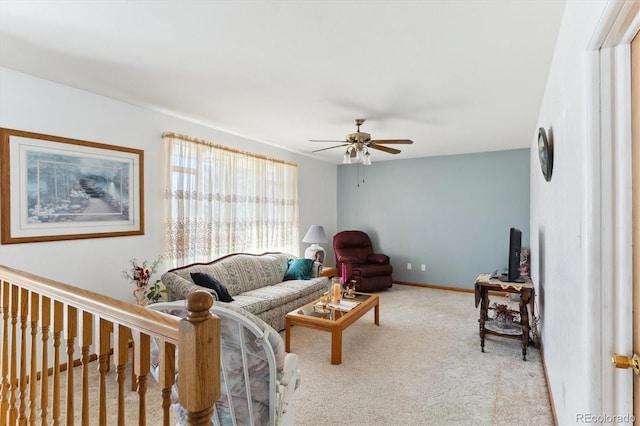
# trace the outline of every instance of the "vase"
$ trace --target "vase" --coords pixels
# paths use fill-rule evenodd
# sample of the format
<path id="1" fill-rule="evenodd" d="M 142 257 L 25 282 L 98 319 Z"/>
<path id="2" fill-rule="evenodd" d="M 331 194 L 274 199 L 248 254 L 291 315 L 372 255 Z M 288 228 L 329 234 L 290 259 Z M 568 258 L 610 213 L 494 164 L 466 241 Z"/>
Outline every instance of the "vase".
<path id="1" fill-rule="evenodd" d="M 143 306 L 147 304 L 147 301 L 145 297 L 146 289 L 146 287 L 136 287 L 133 292 L 134 299 L 136 304 L 139 305 Z"/>
<path id="2" fill-rule="evenodd" d="M 508 321 L 507 313 L 503 311 L 496 311 L 494 318 L 498 327 L 504 329 L 508 328 L 509 324 L 509 319 Z"/>
<path id="3" fill-rule="evenodd" d="M 507 328 L 508 324 L 508 322 L 506 316 L 499 316 L 497 319 L 498 326 L 501 328 Z"/>

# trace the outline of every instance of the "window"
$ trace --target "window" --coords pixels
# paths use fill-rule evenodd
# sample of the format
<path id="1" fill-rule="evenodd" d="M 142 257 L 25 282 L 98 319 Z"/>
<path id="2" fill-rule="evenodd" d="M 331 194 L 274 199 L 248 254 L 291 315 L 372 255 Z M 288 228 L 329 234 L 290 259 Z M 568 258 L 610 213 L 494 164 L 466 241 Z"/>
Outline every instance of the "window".
<path id="1" fill-rule="evenodd" d="M 227 254 L 238 252 L 261 253 L 267 251 L 280 251 L 297 255 L 299 247 L 299 234 L 297 165 L 280 160 L 240 151 L 175 133 L 164 133 L 163 138 L 166 170 L 165 213 L 165 259 L 175 267 L 195 262 L 205 262 Z"/>

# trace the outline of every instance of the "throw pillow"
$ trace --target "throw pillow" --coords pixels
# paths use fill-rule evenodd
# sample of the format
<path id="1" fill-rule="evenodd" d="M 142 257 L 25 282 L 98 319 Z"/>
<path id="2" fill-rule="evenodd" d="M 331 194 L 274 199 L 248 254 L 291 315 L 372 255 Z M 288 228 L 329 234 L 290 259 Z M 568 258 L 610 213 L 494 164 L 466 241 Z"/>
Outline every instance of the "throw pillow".
<path id="1" fill-rule="evenodd" d="M 224 302 L 230 302 L 234 300 L 229 293 L 225 285 L 218 280 L 214 277 L 206 273 L 195 272 L 190 274 L 195 284 L 201 286 L 208 288 L 214 291 L 216 296 L 217 300 Z"/>
<path id="2" fill-rule="evenodd" d="M 313 259 L 297 258 L 299 259 L 290 259 L 288 269 L 284 277 L 284 280 L 306 280 L 310 279 L 314 261 Z"/>

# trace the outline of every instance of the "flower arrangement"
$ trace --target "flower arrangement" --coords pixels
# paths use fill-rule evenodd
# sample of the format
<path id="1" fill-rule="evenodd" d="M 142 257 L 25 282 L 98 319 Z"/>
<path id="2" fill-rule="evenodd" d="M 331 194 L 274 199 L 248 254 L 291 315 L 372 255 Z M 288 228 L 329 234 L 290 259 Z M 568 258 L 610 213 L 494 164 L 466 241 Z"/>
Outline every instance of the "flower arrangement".
<path id="1" fill-rule="evenodd" d="M 495 320 L 505 322 L 507 321 L 512 322 L 514 319 L 513 313 L 506 304 L 499 304 L 495 301 L 491 307 L 496 311 L 494 316 Z"/>
<path id="2" fill-rule="evenodd" d="M 131 268 L 122 272 L 123 277 L 129 280 L 135 287 L 133 291 L 133 295 L 138 304 L 145 305 L 149 302 L 158 302 L 162 296 L 162 293 L 166 293 L 166 289 L 161 289 L 160 280 L 157 280 L 154 284 L 149 287 L 149 282 L 151 277 L 157 270 L 157 268 L 162 259 L 162 255 L 150 265 L 145 259 L 140 265 L 136 258 L 130 260 Z"/>

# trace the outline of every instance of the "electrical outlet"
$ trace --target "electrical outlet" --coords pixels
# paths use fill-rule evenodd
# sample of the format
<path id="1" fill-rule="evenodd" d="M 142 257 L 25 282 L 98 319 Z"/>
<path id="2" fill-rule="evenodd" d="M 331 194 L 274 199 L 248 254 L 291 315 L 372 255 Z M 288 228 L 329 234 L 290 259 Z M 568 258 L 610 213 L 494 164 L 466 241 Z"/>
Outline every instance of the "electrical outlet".
<path id="1" fill-rule="evenodd" d="M 407 269 L 410 270 L 412 269 L 412 267 L 411 263 L 407 263 Z"/>
<path id="2" fill-rule="evenodd" d="M 426 266 L 427 265 L 423 264 L 421 266 L 421 271 L 424 271 L 422 272 L 426 271 Z"/>

